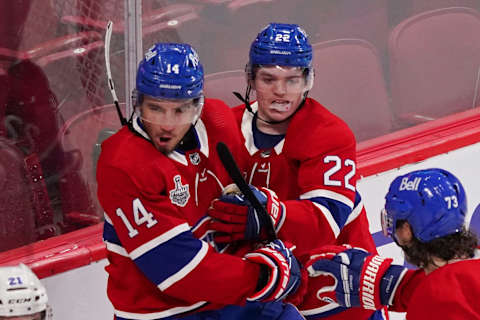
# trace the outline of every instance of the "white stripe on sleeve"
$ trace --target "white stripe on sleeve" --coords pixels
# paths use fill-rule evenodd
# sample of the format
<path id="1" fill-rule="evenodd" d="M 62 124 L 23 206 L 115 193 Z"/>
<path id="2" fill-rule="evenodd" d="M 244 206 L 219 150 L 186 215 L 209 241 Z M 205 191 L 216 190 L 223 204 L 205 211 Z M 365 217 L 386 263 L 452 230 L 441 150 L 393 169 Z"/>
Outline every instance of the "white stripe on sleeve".
<path id="1" fill-rule="evenodd" d="M 328 190 L 322 189 L 315 189 L 317 190 L 312 190 L 300 195 L 300 199 L 307 199 L 307 200 L 312 198 L 321 197 L 332 199 L 343 203 L 349 207 L 351 209 L 353 208 L 354 204 L 349 198 L 339 193 Z"/>
<path id="2" fill-rule="evenodd" d="M 337 238 L 340 232 L 340 229 L 334 218 L 331 213 L 326 207 L 315 202 L 312 202 L 316 207 L 320 209 L 327 221 L 331 229 L 334 234 L 335 238 Z"/>
<path id="3" fill-rule="evenodd" d="M 114 312 L 116 316 L 128 319 L 149 320 L 155 320 L 168 317 L 179 314 L 189 311 L 194 310 L 200 307 L 207 302 L 201 301 L 189 306 L 176 307 L 159 312 L 151 313 L 134 313 L 122 311 L 115 309 Z"/>
<path id="4" fill-rule="evenodd" d="M 197 254 L 190 262 L 177 272 L 159 284 L 158 287 L 161 291 L 163 291 L 186 276 L 201 262 L 206 255 L 208 251 L 208 245 L 205 241 L 201 241 L 202 245 L 201 249 L 199 250 Z"/>
<path id="5" fill-rule="evenodd" d="M 134 260 L 154 248 L 182 233 L 191 230 L 187 222 L 182 224 L 178 225 L 157 237 L 149 241 L 138 247 L 130 252 L 130 256 L 132 260 Z"/>

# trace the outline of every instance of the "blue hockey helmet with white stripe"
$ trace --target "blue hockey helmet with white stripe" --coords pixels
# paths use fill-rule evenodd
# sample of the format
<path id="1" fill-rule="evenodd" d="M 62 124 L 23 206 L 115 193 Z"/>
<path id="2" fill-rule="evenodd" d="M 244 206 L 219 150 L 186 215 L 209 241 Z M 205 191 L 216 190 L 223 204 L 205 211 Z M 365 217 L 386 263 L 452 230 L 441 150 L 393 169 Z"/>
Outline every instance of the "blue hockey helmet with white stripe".
<path id="1" fill-rule="evenodd" d="M 289 66 L 307 68 L 312 67 L 312 48 L 309 42 L 306 32 L 296 24 L 270 23 L 257 36 L 251 45 L 250 49 L 249 60 L 249 65 L 270 65 Z"/>
<path id="2" fill-rule="evenodd" d="M 139 99 L 138 103 L 141 103 L 141 95 L 147 95 L 154 98 L 161 99 L 194 99 L 203 96 L 204 70 L 197 53 L 189 44 L 169 43 L 157 43 L 148 50 L 139 65 L 136 80 L 136 91 Z"/>
<path id="3" fill-rule="evenodd" d="M 397 221 L 405 220 L 409 223 L 416 238 L 423 242 L 428 242 L 434 239 L 458 232 L 464 226 L 467 209 L 467 203 L 465 191 L 459 180 L 451 173 L 442 169 L 434 168 L 414 171 L 398 177 L 394 179 L 385 198 L 385 206 L 382 212 L 382 228 L 386 236 L 394 236 Z"/>

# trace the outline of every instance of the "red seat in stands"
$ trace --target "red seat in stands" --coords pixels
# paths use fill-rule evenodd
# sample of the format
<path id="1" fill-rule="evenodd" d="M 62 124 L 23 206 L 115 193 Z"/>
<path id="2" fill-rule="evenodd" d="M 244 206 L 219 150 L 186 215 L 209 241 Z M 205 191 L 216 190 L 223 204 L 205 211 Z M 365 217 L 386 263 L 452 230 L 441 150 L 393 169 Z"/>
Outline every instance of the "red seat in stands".
<path id="1" fill-rule="evenodd" d="M 329 1 L 301 0 L 299 1 L 288 1 L 298 8 L 308 8 L 305 10 L 295 10 L 295 8 L 289 11 L 290 15 L 291 23 L 297 23 L 305 29 L 309 35 L 311 43 L 316 43 L 331 40 L 348 38 L 363 39 L 368 41 L 373 44 L 382 58 L 387 49 L 387 41 L 389 30 L 389 14 L 388 9 L 389 5 L 387 0 L 365 0 L 359 1 L 343 0 Z"/>
<path id="2" fill-rule="evenodd" d="M 205 76 L 204 89 L 206 98 L 214 98 L 219 99 L 223 101 L 228 105 L 232 107 L 236 106 L 242 103 L 238 98 L 233 95 L 233 91 L 239 92 L 243 97 L 246 89 L 246 78 L 245 71 L 241 70 L 231 70 L 233 71 L 228 71 L 211 74 Z"/>
<path id="3" fill-rule="evenodd" d="M 369 42 L 359 39 L 340 39 L 313 44 L 313 60 L 315 71 L 315 78 L 314 85 L 309 95 L 347 122 L 355 134 L 357 141 L 361 141 L 383 135 L 390 132 L 392 128 L 392 118 L 386 86 L 380 61 L 376 49 Z"/>
<path id="4" fill-rule="evenodd" d="M 480 67 L 480 14 L 475 9 L 459 7 L 452 7 L 425 12 L 411 17 L 403 21 L 392 30 L 389 39 L 390 68 L 392 107 L 400 127 L 413 125 L 472 108 L 478 106 L 478 87 Z"/>
<path id="5" fill-rule="evenodd" d="M 437 0 L 433 1 L 417 0 L 411 0 L 411 14 L 417 14 L 421 12 L 426 11 L 444 8 L 451 7 L 469 7 L 475 9 L 480 9 L 480 0 Z"/>

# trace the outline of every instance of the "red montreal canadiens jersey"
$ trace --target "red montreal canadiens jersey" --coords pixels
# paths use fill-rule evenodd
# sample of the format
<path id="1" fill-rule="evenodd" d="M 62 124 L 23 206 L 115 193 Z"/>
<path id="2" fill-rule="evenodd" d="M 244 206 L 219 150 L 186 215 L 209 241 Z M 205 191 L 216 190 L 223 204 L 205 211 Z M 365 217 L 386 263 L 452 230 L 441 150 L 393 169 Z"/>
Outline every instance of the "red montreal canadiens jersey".
<path id="1" fill-rule="evenodd" d="M 344 242 L 364 248 L 372 252 L 376 250 L 369 231 L 365 211 L 356 191 L 356 142 L 353 134 L 347 124 L 313 99 L 307 98 L 302 108 L 293 116 L 284 139 L 279 142 L 273 149 L 259 150 L 254 144 L 252 127 L 253 115 L 243 105 L 236 107 L 234 111 L 242 133 L 244 149 L 243 154 L 247 162 L 247 181 L 253 185 L 271 188 L 286 205 L 286 220 L 279 232 L 280 239 L 293 242 L 297 247 L 296 254 L 304 253 L 321 245 L 334 243 L 338 237 Z M 256 102 L 251 105 L 255 113 L 257 106 Z M 346 234 L 346 229 L 355 236 Z M 299 199 L 311 201 L 298 201 Z"/>
<path id="2" fill-rule="evenodd" d="M 340 244 L 346 243 L 363 248 L 371 252 L 377 251 L 370 233 L 367 217 L 360 196 L 356 190 L 356 143 L 354 135 L 346 123 L 313 99 L 307 98 L 304 104 L 292 118 L 284 138 L 271 149 L 260 150 L 254 145 L 253 128 L 253 114 L 242 105 L 233 108 L 243 137 L 243 156 L 247 164 L 247 182 L 257 186 L 264 186 L 275 191 L 286 207 L 286 220 L 278 233 L 280 239 L 294 243 L 296 247 L 294 255 L 301 256 L 322 245 L 335 243 Z M 332 319 L 340 319 L 352 317 L 367 319 L 370 312 L 356 308 L 332 317 Z M 254 113 L 259 105 L 255 101 L 251 106 Z M 312 306 L 304 306 L 307 310 Z"/>
<path id="3" fill-rule="evenodd" d="M 480 305 L 479 301 L 480 291 L 480 249 L 477 249 L 474 258 L 466 260 L 462 260 L 445 265 L 433 271 L 427 275 L 421 270 L 414 271 L 412 277 L 403 279 L 395 295 L 395 302 L 391 310 L 407 312 L 406 319 L 408 320 L 443 319 L 455 320 L 474 319 L 480 319 Z"/>
<path id="4" fill-rule="evenodd" d="M 196 239 L 190 229 L 206 212 L 211 200 L 220 196 L 222 188 L 231 182 L 215 151 L 216 143 L 221 140 L 231 147 L 234 155 L 241 142 L 231 110 L 221 101 L 207 99 L 200 119 L 194 128 L 199 147 L 184 154 L 176 151 L 167 156 L 158 151 L 149 140 L 138 119 L 134 119 L 131 128 L 125 127 L 103 143 L 97 171 L 98 197 L 105 212 L 104 239 L 107 247 L 109 264 L 106 268 L 109 275 L 107 291 L 117 319 L 158 319 L 203 308 L 213 309 L 226 304 L 239 304 L 254 292 L 259 273 L 258 265 L 230 255 L 216 253 L 206 242 Z"/>

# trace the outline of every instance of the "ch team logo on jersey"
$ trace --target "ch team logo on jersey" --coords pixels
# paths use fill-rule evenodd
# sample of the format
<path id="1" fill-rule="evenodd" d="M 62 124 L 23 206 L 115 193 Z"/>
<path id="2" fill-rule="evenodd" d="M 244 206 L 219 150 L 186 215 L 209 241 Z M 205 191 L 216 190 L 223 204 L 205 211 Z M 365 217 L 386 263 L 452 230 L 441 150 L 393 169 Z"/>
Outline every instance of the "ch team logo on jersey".
<path id="1" fill-rule="evenodd" d="M 259 166 L 258 171 L 258 172 L 263 173 L 268 173 L 270 170 L 270 163 L 263 163 Z"/>
<path id="2" fill-rule="evenodd" d="M 189 184 L 183 185 L 182 186 L 180 174 L 173 177 L 174 181 L 175 187 L 174 189 L 169 191 L 170 199 L 172 203 L 177 205 L 181 207 L 184 207 L 187 203 L 190 197 L 189 190 Z"/>
<path id="3" fill-rule="evenodd" d="M 189 154 L 190 162 L 194 165 L 198 165 L 200 163 L 201 159 L 199 154 L 197 153 L 199 152 L 196 152 Z"/>

